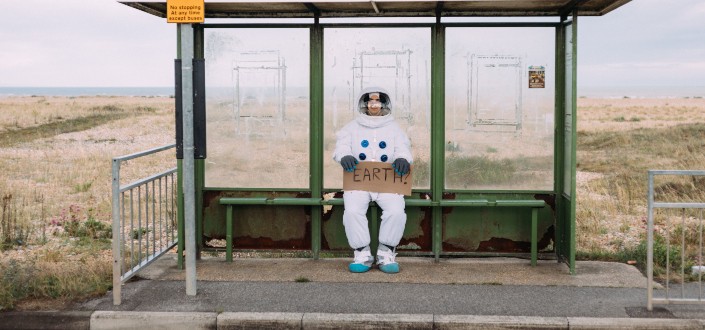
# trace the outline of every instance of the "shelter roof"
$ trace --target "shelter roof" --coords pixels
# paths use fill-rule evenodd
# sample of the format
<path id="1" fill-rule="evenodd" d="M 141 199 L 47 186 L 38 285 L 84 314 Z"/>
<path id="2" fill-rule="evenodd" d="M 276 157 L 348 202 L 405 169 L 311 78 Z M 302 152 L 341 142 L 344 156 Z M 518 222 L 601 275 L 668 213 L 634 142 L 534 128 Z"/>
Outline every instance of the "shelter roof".
<path id="1" fill-rule="evenodd" d="M 310 0 L 305 2 L 293 0 L 261 0 L 257 1 L 237 0 L 205 0 L 205 18 L 305 18 L 317 15 L 322 18 L 345 17 L 435 17 L 437 12 L 443 17 L 459 17 L 463 16 L 496 17 L 555 16 L 569 15 L 576 8 L 579 16 L 601 16 L 625 4 L 631 0 L 451 0 L 447 1 L 407 0 L 382 0 L 378 1 L 362 0 L 343 1 L 333 0 Z M 144 0 L 140 1 L 118 1 L 124 4 L 160 17 L 166 17 L 166 9 L 167 5 L 165 0 Z"/>

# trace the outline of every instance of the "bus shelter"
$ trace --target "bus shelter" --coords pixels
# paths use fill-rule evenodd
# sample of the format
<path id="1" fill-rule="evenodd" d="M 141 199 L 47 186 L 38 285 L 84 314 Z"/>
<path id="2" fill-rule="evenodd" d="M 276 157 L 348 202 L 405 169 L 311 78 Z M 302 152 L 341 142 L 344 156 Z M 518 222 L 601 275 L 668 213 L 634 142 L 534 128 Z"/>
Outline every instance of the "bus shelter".
<path id="1" fill-rule="evenodd" d="M 342 169 L 332 158 L 336 131 L 353 118 L 356 93 L 368 86 L 382 86 L 392 94 L 395 117 L 410 138 L 414 155 L 412 195 L 406 197 L 407 224 L 398 252 L 402 255 L 438 258 L 456 256 L 507 256 L 556 259 L 575 271 L 576 101 L 577 25 L 579 16 L 601 16 L 625 4 L 629 0 L 590 0 L 346 1 L 205 1 L 205 23 L 178 24 L 178 48 L 176 65 L 177 151 L 179 178 L 179 266 L 186 250 L 187 290 L 189 294 L 189 258 L 196 258 L 202 251 L 225 250 L 230 261 L 233 251 L 297 251 L 312 258 L 350 254 L 342 222 Z M 146 13 L 165 18 L 169 9 L 165 1 L 120 1 Z M 381 211 L 372 203 L 368 216 L 374 245 Z M 191 275 L 195 284 L 195 263 Z"/>

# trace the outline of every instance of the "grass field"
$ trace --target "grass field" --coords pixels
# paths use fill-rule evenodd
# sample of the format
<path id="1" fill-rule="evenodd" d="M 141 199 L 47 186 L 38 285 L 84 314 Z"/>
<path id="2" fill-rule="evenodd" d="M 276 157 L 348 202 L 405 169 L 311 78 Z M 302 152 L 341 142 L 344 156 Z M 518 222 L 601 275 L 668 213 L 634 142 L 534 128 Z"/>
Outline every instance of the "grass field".
<path id="1" fill-rule="evenodd" d="M 174 100 L 169 98 L 125 97 L 0 97 L 0 167 L 3 171 L 0 183 L 1 210 L 0 237 L 0 310 L 19 309 L 60 308 L 63 304 L 103 294 L 111 288 L 110 223 L 110 205 L 111 161 L 114 157 L 173 143 Z M 625 261 L 634 260 L 639 267 L 643 267 L 646 209 L 646 170 L 651 169 L 701 169 L 705 163 L 705 99 L 586 99 L 578 100 L 578 167 L 577 242 L 579 258 Z M 693 230 L 698 225 L 697 214 L 659 214 L 657 230 L 659 239 L 684 237 L 691 247 L 698 239 Z M 657 183 L 658 198 L 705 201 L 705 181 L 670 178 Z M 141 174 L 156 172 L 174 164 L 174 155 L 168 152 L 129 163 L 122 168 L 127 183 Z M 687 263 L 696 262 L 696 251 L 686 248 Z M 678 224 L 668 231 L 664 224 L 669 221 Z M 663 250 L 656 258 L 665 257 Z"/>
<path id="2" fill-rule="evenodd" d="M 0 310 L 11 308 L 29 309 L 61 306 L 65 303 L 104 293 L 111 288 L 110 211 L 111 161 L 113 157 L 173 143 L 174 100 L 169 98 L 93 97 L 23 97 L 0 99 L 0 166 L 3 170 L 0 191 L 2 210 L 0 228 Z M 126 183 L 138 178 L 142 169 L 153 173 L 167 164 L 173 166 L 174 154 L 165 154 L 130 163 L 123 168 Z"/>
<path id="3" fill-rule="evenodd" d="M 656 100 L 634 99 L 580 99 L 578 121 L 578 201 L 576 210 L 578 253 L 581 258 L 632 261 L 641 269 L 645 268 L 645 247 L 647 211 L 647 170 L 653 169 L 684 170 L 702 170 L 705 163 L 703 148 L 705 144 L 705 99 L 662 99 Z M 692 213 L 657 212 L 655 218 L 656 232 L 655 259 L 659 265 L 666 265 L 665 239 L 670 239 L 672 245 L 680 246 L 682 240 L 686 240 L 686 251 L 681 251 L 677 247 L 672 249 L 669 255 L 671 266 L 681 267 L 681 252 L 685 253 L 685 267 L 689 266 L 698 261 L 698 219 L 702 219 L 702 214 Z M 677 177 L 669 176 L 655 182 L 655 200 L 660 201 L 705 201 L 705 178 Z M 655 274 L 659 275 L 662 269 L 656 265 Z"/>

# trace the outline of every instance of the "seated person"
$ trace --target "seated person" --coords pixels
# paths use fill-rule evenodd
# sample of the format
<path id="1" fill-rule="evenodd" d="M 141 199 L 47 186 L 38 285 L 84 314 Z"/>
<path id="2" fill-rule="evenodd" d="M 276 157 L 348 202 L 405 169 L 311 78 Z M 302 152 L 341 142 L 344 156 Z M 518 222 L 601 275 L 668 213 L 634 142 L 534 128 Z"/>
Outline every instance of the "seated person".
<path id="1" fill-rule="evenodd" d="M 359 161 L 390 162 L 398 175 L 404 175 L 409 172 L 412 159 L 409 138 L 392 117 L 392 103 L 388 93 L 383 88 L 367 88 L 362 91 L 358 99 L 356 118 L 345 126 L 338 132 L 334 158 L 347 171 L 353 171 Z M 354 249 L 354 260 L 349 266 L 350 272 L 359 273 L 368 271 L 374 262 L 369 245 L 371 240 L 366 215 L 370 200 L 375 202 L 383 209 L 379 234 L 379 245 L 376 258 L 379 269 L 386 273 L 399 273 L 399 265 L 395 260 L 396 248 L 402 237 L 406 222 L 404 195 L 392 193 L 382 193 L 354 190 L 344 192 L 344 208 L 343 221 L 349 245 Z"/>

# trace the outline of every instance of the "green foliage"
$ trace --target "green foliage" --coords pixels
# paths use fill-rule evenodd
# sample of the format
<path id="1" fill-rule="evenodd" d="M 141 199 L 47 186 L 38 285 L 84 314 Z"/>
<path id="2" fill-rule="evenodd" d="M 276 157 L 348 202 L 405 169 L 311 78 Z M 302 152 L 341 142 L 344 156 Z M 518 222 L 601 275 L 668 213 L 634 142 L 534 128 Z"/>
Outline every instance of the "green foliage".
<path id="1" fill-rule="evenodd" d="M 60 268 L 51 267 L 34 259 L 20 261 L 12 259 L 8 261 L 0 261 L 0 311 L 13 309 L 18 301 L 25 299 L 47 299 L 66 298 L 79 299 L 103 294 L 110 289 L 112 282 L 110 265 L 104 264 L 88 263 L 81 261 L 63 263 Z"/>
<path id="2" fill-rule="evenodd" d="M 620 116 L 613 119 L 616 122 L 626 122 L 627 120 L 624 116 Z M 633 122 L 637 122 L 641 121 L 641 119 L 637 117 L 632 117 L 627 121 Z"/>
<path id="3" fill-rule="evenodd" d="M 0 269 L 0 311 L 14 308 L 14 304 L 16 300 L 27 296 L 28 286 L 24 282 L 25 279 L 21 270 L 21 264 L 16 260 L 10 260 L 10 262 L 4 263 Z"/>
<path id="4" fill-rule="evenodd" d="M 90 215 L 83 223 L 83 227 L 85 228 L 86 236 L 94 239 L 107 238 L 112 238 L 112 230 L 111 226 L 105 223 L 96 220 Z"/>
<path id="5" fill-rule="evenodd" d="M 51 220 L 52 225 L 63 227 L 66 234 L 71 237 L 81 238 L 85 237 L 91 239 L 112 238 L 112 229 L 110 225 L 99 221 L 94 218 L 91 209 L 84 213 L 80 206 L 76 205 L 70 205 L 69 208 L 61 211 L 60 215 Z"/>
<path id="6" fill-rule="evenodd" d="M 124 111 L 123 109 L 115 105 L 104 105 L 102 106 L 95 106 L 90 108 L 91 111 L 98 112 L 119 112 Z"/>
<path id="7" fill-rule="evenodd" d="M 145 235 L 147 232 L 148 234 L 148 230 L 145 228 L 139 227 L 141 228 L 134 229 L 132 230 L 131 237 L 133 239 L 139 239 Z"/>
<path id="8" fill-rule="evenodd" d="M 672 273 L 680 270 L 682 263 L 682 252 L 680 246 L 675 246 L 672 242 L 670 247 L 667 245 L 665 239 L 658 235 L 654 235 L 653 257 L 654 269 L 654 276 L 659 277 L 666 272 L 666 266 L 670 264 L 670 270 Z M 637 261 L 637 267 L 644 273 L 646 273 L 647 249 L 647 244 L 646 240 L 642 240 L 639 245 L 631 249 L 625 249 L 617 254 L 619 261 L 625 262 L 629 260 L 633 260 Z"/>
<path id="9" fill-rule="evenodd" d="M 127 117 L 127 113 L 116 107 L 104 106 L 103 108 L 108 107 L 107 110 L 99 110 L 99 112 L 88 116 L 65 120 L 61 117 L 56 117 L 56 121 L 36 126 L 9 130 L 0 133 L 0 147 L 10 147 L 18 144 L 32 141 L 37 139 L 46 138 L 62 134 L 86 130 L 109 122 Z"/>
<path id="10" fill-rule="evenodd" d="M 306 278 L 307 277 L 300 276 L 295 279 L 295 282 L 303 283 L 310 282 L 310 279 Z"/>
<path id="11" fill-rule="evenodd" d="M 153 113 L 157 111 L 157 108 L 148 106 L 138 106 L 135 110 L 138 112 L 144 112 Z"/>
<path id="12" fill-rule="evenodd" d="M 614 253 L 607 252 L 602 250 L 588 251 L 578 251 L 576 257 L 579 260 L 592 260 L 609 261 L 626 263 L 630 261 L 636 261 L 635 265 L 642 273 L 646 274 L 647 256 L 647 242 L 644 238 L 637 246 L 630 248 L 626 248 Z M 666 242 L 666 240 L 659 235 L 654 235 L 653 261 L 654 263 L 654 276 L 658 278 L 665 274 L 666 269 L 666 265 L 670 265 L 670 271 L 672 274 L 680 271 L 682 263 L 682 252 L 680 247 L 671 242 L 670 248 Z M 688 269 L 691 265 L 687 260 L 685 266 Z"/>
<path id="13" fill-rule="evenodd" d="M 75 241 L 75 246 L 81 248 L 80 251 L 85 251 L 86 253 L 93 254 L 98 251 L 110 250 L 112 247 L 112 240 L 109 238 L 97 238 L 97 239 L 86 236 L 84 236 Z"/>
<path id="14" fill-rule="evenodd" d="M 0 251 L 8 250 L 14 246 L 26 244 L 32 229 L 26 224 L 19 220 L 19 216 L 16 207 L 12 194 L 6 194 L 2 197 L 1 206 L 2 208 L 0 216 Z"/>
<path id="15" fill-rule="evenodd" d="M 93 182 L 85 182 L 87 183 L 82 183 L 74 185 L 74 190 L 73 188 L 74 193 L 78 193 L 87 192 L 91 187 Z"/>

